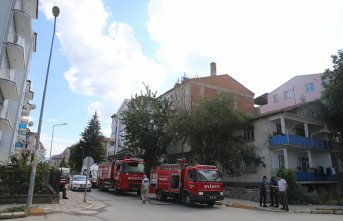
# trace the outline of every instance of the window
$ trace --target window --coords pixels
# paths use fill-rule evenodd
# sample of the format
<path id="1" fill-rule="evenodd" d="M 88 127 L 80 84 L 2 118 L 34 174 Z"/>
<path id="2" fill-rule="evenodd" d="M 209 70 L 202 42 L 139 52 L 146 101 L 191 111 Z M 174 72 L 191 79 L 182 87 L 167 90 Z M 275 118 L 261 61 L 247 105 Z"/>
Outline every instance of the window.
<path id="1" fill-rule="evenodd" d="M 280 155 L 278 156 L 279 164 L 279 168 L 282 169 L 280 168 L 285 168 L 285 162 L 284 155 Z"/>
<path id="2" fill-rule="evenodd" d="M 256 173 L 256 163 L 254 162 L 244 162 L 243 167 L 243 171 L 241 172 L 246 173 Z"/>
<path id="3" fill-rule="evenodd" d="M 292 90 L 294 89 L 291 89 L 284 92 L 284 97 L 285 101 L 287 99 L 293 98 L 294 91 Z"/>
<path id="4" fill-rule="evenodd" d="M 312 82 L 310 83 L 305 85 L 305 89 L 307 93 L 314 91 L 314 83 Z"/>
<path id="5" fill-rule="evenodd" d="M 193 170 L 189 170 L 188 173 L 188 179 L 189 181 L 193 181 L 194 183 L 195 179 L 195 171 Z"/>
<path id="6" fill-rule="evenodd" d="M 305 132 L 304 128 L 297 128 L 299 127 L 295 128 L 296 134 L 296 135 L 300 136 L 305 137 Z"/>
<path id="7" fill-rule="evenodd" d="M 248 126 L 250 127 L 246 127 L 244 130 L 244 140 L 247 142 L 254 141 L 254 128 L 253 126 Z"/>
<path id="8" fill-rule="evenodd" d="M 306 171 L 310 168 L 309 163 L 309 159 L 306 157 L 299 157 L 299 165 L 300 165 L 298 169 L 300 172 L 308 172 Z"/>
<path id="9" fill-rule="evenodd" d="M 273 99 L 274 103 L 278 103 L 279 102 L 279 98 L 278 95 L 273 95 Z"/>
<path id="10" fill-rule="evenodd" d="M 276 134 L 279 134 L 277 135 L 282 134 L 282 130 L 281 123 L 277 123 L 276 126 Z"/>

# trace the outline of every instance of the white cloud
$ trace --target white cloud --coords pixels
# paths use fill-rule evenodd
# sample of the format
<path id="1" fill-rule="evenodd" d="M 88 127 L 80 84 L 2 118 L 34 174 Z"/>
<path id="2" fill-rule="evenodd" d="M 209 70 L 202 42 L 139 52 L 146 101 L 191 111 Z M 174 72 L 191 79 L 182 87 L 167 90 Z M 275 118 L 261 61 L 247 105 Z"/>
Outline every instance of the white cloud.
<path id="1" fill-rule="evenodd" d="M 343 3 L 339 1 L 285 1 L 263 0 L 259 1 L 197 0 L 187 0 L 159 1 L 151 0 L 149 6 L 149 13 L 148 30 L 152 37 L 160 45 L 158 56 L 162 62 L 168 64 L 168 70 L 190 71 L 194 74 L 209 74 L 209 65 L 211 61 L 217 62 L 218 66 L 217 70 L 218 74 L 228 73 L 257 94 L 270 91 L 286 81 L 296 75 L 307 74 L 322 72 L 326 68 L 330 67 L 331 61 L 330 56 L 343 46 L 341 39 L 343 38 L 343 21 L 342 17 L 343 11 Z"/>
<path id="2" fill-rule="evenodd" d="M 119 104 L 125 98 L 137 92 L 136 90 L 141 87 L 141 82 L 144 81 L 156 88 L 163 83 L 166 73 L 162 66 L 144 56 L 140 45 L 136 38 L 134 30 L 127 24 L 109 20 L 109 14 L 100 0 L 56 1 L 47 0 L 42 2 L 42 8 L 48 18 L 53 19 L 51 15 L 51 10 L 53 2 L 60 7 L 61 12 L 57 21 L 57 35 L 62 46 L 63 54 L 67 57 L 70 67 L 65 73 L 65 77 L 70 87 L 74 92 L 87 95 L 95 95 L 101 98 L 110 98 Z"/>

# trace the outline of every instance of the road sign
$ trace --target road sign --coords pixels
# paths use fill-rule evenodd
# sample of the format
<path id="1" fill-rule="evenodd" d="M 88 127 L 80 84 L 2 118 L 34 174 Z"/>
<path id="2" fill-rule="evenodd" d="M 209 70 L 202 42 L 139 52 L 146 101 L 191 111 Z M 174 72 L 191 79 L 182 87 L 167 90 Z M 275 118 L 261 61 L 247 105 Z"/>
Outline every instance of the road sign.
<path id="1" fill-rule="evenodd" d="M 83 165 L 87 165 L 86 166 L 88 165 L 89 166 L 94 164 L 94 159 L 91 157 L 85 157 L 83 161 Z"/>

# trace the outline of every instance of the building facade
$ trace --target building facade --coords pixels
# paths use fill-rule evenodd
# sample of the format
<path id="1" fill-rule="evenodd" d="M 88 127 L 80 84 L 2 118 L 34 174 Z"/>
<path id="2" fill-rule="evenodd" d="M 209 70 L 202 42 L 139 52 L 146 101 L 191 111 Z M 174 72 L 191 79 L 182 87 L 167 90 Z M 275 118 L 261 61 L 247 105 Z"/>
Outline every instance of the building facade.
<path id="1" fill-rule="evenodd" d="M 38 0 L 5 0 L 0 2 L 0 164 L 7 164 L 11 155 L 15 153 L 16 144 L 22 143 L 24 136 L 21 123 L 23 122 L 23 115 L 28 115 L 32 106 L 27 102 L 33 99 L 33 93 L 30 89 L 30 83 L 27 79 L 32 53 L 36 48 L 36 39 L 37 35 L 32 30 L 32 19 L 37 19 L 38 11 Z M 22 148 L 19 144 L 16 148 Z"/>
<path id="2" fill-rule="evenodd" d="M 329 123 L 326 118 L 325 109 L 320 99 L 323 88 L 320 74 L 296 76 L 270 93 L 255 99 L 255 103 L 262 105 L 256 109 L 260 109 L 252 120 L 249 134 L 250 134 L 249 142 L 255 146 L 259 155 L 265 164 L 265 167 L 255 165 L 252 163 L 241 168 L 241 175 L 236 177 L 224 176 L 224 181 L 235 186 L 254 186 L 265 175 L 268 177 L 275 175 L 279 168 L 291 169 L 294 173 L 297 183 L 302 185 L 313 191 L 319 191 L 324 188 L 330 189 L 333 185 L 337 191 L 341 192 L 343 187 L 343 148 L 341 132 L 333 125 Z M 276 95 L 281 99 L 275 99 Z"/>
<path id="3" fill-rule="evenodd" d="M 300 104 L 308 102 L 315 100 L 320 99 L 322 91 L 324 91 L 323 82 L 321 78 L 323 74 L 312 74 L 308 75 L 300 75 L 294 77 L 271 92 L 263 94 L 255 99 L 255 104 L 260 105 L 259 108 L 260 113 L 262 114 Z"/>
<path id="4" fill-rule="evenodd" d="M 113 157 L 117 152 L 122 150 L 124 147 L 125 127 L 125 126 L 121 121 L 122 116 L 123 112 L 127 110 L 128 106 L 129 99 L 124 99 L 124 100 L 117 111 L 116 114 L 112 115 L 111 134 L 111 142 L 109 148 L 107 149 L 107 153 L 108 157 Z"/>

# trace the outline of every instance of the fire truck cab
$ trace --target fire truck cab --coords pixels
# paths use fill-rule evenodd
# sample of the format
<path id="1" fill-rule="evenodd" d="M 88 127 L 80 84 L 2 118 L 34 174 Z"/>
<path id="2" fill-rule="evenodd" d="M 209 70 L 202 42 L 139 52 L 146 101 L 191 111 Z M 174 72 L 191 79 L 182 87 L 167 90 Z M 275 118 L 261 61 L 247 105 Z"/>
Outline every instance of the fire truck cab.
<path id="1" fill-rule="evenodd" d="M 117 194 L 121 192 L 128 192 L 130 191 L 137 192 L 137 194 L 140 194 L 141 183 L 143 179 L 144 175 L 144 164 L 143 159 L 138 158 L 128 157 L 129 158 L 119 159 L 113 162 L 105 164 L 100 164 L 98 167 L 98 186 L 101 191 L 106 191 L 113 188 L 114 193 Z"/>
<path id="2" fill-rule="evenodd" d="M 224 199 L 224 186 L 219 175 L 217 167 L 208 165 L 183 166 L 183 160 L 178 164 L 163 164 L 158 167 L 152 168 L 150 176 L 151 181 L 150 184 L 150 192 L 155 193 L 158 200 L 163 200 L 169 197 L 179 200 L 187 206 L 191 205 L 195 202 L 212 206 L 218 201 Z"/>

